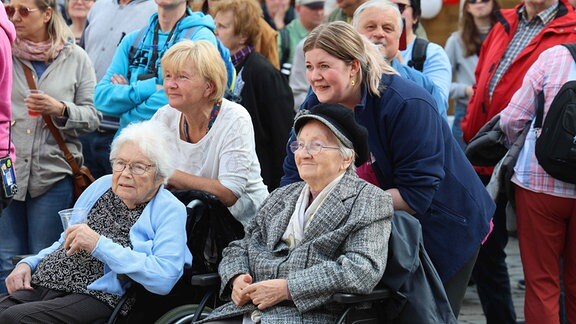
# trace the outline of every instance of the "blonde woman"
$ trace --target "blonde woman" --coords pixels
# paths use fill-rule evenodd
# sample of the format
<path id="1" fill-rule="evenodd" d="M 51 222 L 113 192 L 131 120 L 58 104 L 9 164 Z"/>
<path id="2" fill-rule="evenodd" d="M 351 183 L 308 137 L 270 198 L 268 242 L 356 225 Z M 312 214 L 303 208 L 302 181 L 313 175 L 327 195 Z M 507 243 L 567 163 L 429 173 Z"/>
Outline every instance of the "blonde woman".
<path id="1" fill-rule="evenodd" d="M 207 41 L 194 41 L 184 40 L 171 47 L 162 58 L 164 85 L 169 104 L 159 109 L 152 118 L 166 124 L 179 139 L 177 145 L 179 159 L 176 172 L 168 181 L 169 186 L 175 189 L 192 189 L 206 191 L 216 196 L 243 225 L 248 225 L 268 193 L 260 175 L 260 165 L 255 151 L 254 132 L 250 116 L 244 107 L 223 98 L 226 87 L 226 70 L 216 48 Z"/>

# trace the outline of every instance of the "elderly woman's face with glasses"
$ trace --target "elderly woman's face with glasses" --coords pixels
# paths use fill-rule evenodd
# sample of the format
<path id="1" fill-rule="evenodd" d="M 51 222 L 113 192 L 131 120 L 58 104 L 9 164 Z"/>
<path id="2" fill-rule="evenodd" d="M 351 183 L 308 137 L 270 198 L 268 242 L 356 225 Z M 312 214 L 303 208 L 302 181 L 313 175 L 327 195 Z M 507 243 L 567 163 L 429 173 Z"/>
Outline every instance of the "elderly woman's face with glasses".
<path id="1" fill-rule="evenodd" d="M 335 135 L 325 125 L 318 121 L 313 120 L 306 123 L 301 129 L 298 135 L 298 140 L 290 144 L 290 148 L 295 154 L 295 160 L 300 177 L 313 189 L 321 190 L 344 171 L 347 169 L 351 162 L 344 160 L 339 150 L 338 141 Z"/>
<path id="2" fill-rule="evenodd" d="M 149 201 L 155 195 L 159 187 L 162 183 L 163 179 L 157 176 L 156 167 L 148 157 L 144 155 L 136 143 L 127 142 L 118 149 L 116 156 L 111 160 L 113 173 L 112 182 L 112 191 L 121 198 L 121 199 L 129 208 L 133 208 L 137 205 Z"/>
<path id="3" fill-rule="evenodd" d="M 44 10 L 40 9 L 34 0 L 12 0 L 9 5 L 5 5 L 6 12 L 9 18 L 13 23 L 16 29 L 17 37 L 20 39 L 30 40 L 36 42 L 41 42 L 47 40 L 49 36 L 47 29 L 47 25 L 51 18 L 52 12 L 50 8 Z"/>

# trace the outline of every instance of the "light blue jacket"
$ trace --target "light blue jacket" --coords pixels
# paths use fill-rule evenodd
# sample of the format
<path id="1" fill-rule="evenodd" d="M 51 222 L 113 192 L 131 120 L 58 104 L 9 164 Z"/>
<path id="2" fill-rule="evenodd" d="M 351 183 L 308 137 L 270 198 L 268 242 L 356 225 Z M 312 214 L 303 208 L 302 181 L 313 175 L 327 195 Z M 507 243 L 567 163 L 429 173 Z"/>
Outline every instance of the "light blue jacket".
<path id="1" fill-rule="evenodd" d="M 439 114 L 447 121 L 447 114 L 448 102 L 446 97 L 442 93 L 442 89 L 431 81 L 426 75 L 421 72 L 417 70 L 402 64 L 396 59 L 393 59 L 390 63 L 391 65 L 402 77 L 412 81 L 427 90 L 432 96 L 436 104 Z"/>
<path id="2" fill-rule="evenodd" d="M 128 287 L 126 283 L 118 279 L 118 274 L 126 275 L 146 288 L 150 292 L 163 295 L 168 294 L 182 275 L 185 264 L 190 266 L 192 262 L 192 256 L 186 245 L 186 207 L 166 189 L 160 188 L 158 192 L 147 205 L 138 219 L 130 230 L 129 236 L 133 248 L 124 247 L 101 235 L 91 254 L 105 264 L 104 275 L 89 285 L 88 289 L 102 291 L 118 295 L 123 295 Z M 86 189 L 74 206 L 91 208 L 96 202 L 112 185 L 112 175 L 107 175 L 100 178 Z M 26 258 L 21 261 L 27 263 L 33 272 L 42 259 L 60 247 L 65 241 L 63 232 L 59 240 L 49 247 L 42 250 L 36 255 Z"/>
<path id="3" fill-rule="evenodd" d="M 94 101 L 96 108 L 105 115 L 119 117 L 120 121 L 119 131 L 130 123 L 150 119 L 159 108 L 168 104 L 168 99 L 162 87 L 157 90 L 157 86 L 163 84 L 162 70 L 160 66 L 161 59 L 166 50 L 174 44 L 187 36 L 194 40 L 207 40 L 217 47 L 217 39 L 214 33 L 215 25 L 211 16 L 198 12 L 193 12 L 187 9 L 187 15 L 175 26 L 175 30 L 170 40 L 168 40 L 169 32 L 158 31 L 158 59 L 151 63 L 154 31 L 159 22 L 157 13 L 153 14 L 148 25 L 144 28 L 145 32 L 141 35 L 139 30 L 134 31 L 124 37 L 118 47 L 105 76 L 97 84 L 95 88 Z M 149 64 L 155 64 L 157 69 L 156 76 L 145 80 L 138 80 L 139 75 L 148 73 Z M 110 79 L 116 74 L 124 76 L 128 80 L 128 85 L 112 84 Z M 223 58 L 233 71 L 233 67 L 229 57 L 229 53 L 223 53 L 228 57 Z M 136 40 L 138 45 L 136 54 L 129 54 Z M 135 59 L 130 62 L 130 56 L 137 58 L 142 53 L 142 61 Z M 190 28 L 196 28 L 190 36 L 189 33 Z"/>
<path id="4" fill-rule="evenodd" d="M 445 103 L 446 108 L 448 105 L 449 94 L 452 80 L 452 69 L 451 64 L 446 53 L 442 47 L 436 43 L 430 42 L 427 47 L 426 54 L 426 60 L 425 60 L 422 73 L 438 87 Z M 412 53 L 414 45 L 414 40 L 407 46 L 406 50 L 400 51 L 405 65 L 412 59 Z"/>

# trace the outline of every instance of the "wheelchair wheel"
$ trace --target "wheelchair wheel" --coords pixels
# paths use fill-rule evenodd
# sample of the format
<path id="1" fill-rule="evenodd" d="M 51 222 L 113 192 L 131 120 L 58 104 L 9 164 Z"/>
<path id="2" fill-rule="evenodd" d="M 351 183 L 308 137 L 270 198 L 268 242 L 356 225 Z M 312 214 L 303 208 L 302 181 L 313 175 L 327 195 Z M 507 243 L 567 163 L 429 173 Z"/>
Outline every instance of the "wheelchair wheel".
<path id="1" fill-rule="evenodd" d="M 188 305 L 183 305 L 175 308 L 166 313 L 157 320 L 154 324 L 175 324 L 192 323 L 193 318 L 199 309 L 199 305 L 195 304 Z M 206 318 L 208 314 L 212 312 L 212 308 L 206 307 L 202 310 L 202 313 L 199 318 L 200 319 Z"/>

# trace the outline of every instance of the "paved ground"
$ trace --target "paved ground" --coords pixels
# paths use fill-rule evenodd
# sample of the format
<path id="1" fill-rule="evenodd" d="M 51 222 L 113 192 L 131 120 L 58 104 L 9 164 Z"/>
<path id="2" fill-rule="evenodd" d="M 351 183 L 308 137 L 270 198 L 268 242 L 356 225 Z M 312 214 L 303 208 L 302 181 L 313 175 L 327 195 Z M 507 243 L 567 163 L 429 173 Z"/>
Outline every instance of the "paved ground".
<path id="1" fill-rule="evenodd" d="M 510 274 L 513 300 L 516 311 L 518 321 L 524 321 L 524 314 L 523 310 L 524 298 L 524 291 L 517 288 L 517 283 L 519 279 L 523 278 L 522 269 L 519 252 L 517 239 L 510 237 L 508 245 L 506 249 L 508 269 Z M 475 285 L 468 288 L 464 299 L 459 318 L 459 323 L 466 324 L 482 324 L 486 323 L 476 291 Z"/>

